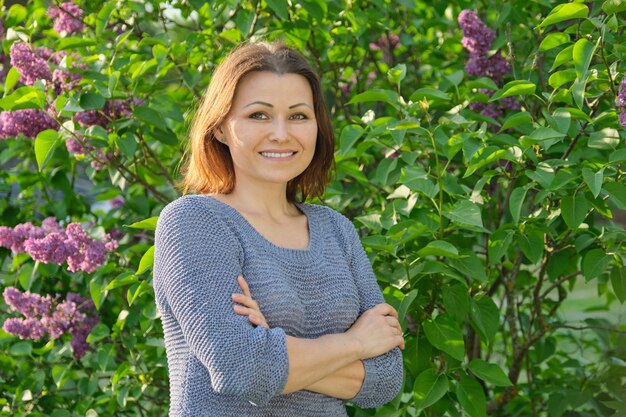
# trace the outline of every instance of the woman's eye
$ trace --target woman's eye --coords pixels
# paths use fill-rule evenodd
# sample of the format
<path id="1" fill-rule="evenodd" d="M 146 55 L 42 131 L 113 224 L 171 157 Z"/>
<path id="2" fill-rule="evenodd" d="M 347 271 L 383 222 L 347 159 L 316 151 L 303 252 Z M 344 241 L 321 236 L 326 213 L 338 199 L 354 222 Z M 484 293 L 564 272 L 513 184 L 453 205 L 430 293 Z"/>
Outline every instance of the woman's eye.
<path id="1" fill-rule="evenodd" d="M 267 119 L 267 117 L 264 113 L 260 112 L 256 112 L 248 116 L 252 119 L 259 120 L 263 120 Z"/>
<path id="2" fill-rule="evenodd" d="M 291 118 L 295 120 L 305 120 L 309 118 L 305 115 L 306 114 L 301 113 L 300 113 L 293 115 Z"/>

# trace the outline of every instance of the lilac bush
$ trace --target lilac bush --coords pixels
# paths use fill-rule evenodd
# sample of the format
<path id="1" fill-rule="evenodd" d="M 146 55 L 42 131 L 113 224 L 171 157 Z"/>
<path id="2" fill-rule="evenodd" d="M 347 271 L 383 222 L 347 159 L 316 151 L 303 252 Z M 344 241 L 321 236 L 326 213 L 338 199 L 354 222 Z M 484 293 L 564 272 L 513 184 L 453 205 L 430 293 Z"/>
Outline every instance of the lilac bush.
<path id="1" fill-rule="evenodd" d="M 25 318 L 7 318 L 3 325 L 4 331 L 17 336 L 21 339 L 41 340 L 47 334 L 53 339 L 58 339 L 64 334 L 68 333 L 72 335 L 71 345 L 74 357 L 79 360 L 89 349 L 89 345 L 86 340 L 90 331 L 99 321 L 93 302 L 74 293 L 68 293 L 65 300 L 61 300 L 58 295 L 53 298 L 49 295 L 43 296 L 26 291 L 22 292 L 14 287 L 6 287 L 3 292 L 4 300 L 11 310 L 22 314 Z"/>

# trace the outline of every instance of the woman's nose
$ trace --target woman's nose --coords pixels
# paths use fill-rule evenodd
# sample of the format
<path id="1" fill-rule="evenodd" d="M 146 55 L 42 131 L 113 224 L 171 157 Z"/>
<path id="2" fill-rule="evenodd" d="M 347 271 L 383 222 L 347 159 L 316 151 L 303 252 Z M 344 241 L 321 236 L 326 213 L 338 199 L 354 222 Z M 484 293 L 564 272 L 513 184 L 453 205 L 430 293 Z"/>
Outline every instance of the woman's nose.
<path id="1" fill-rule="evenodd" d="M 288 131 L 286 122 L 282 120 L 277 119 L 272 126 L 272 130 L 270 140 L 275 141 L 283 141 L 287 140 L 288 136 Z"/>

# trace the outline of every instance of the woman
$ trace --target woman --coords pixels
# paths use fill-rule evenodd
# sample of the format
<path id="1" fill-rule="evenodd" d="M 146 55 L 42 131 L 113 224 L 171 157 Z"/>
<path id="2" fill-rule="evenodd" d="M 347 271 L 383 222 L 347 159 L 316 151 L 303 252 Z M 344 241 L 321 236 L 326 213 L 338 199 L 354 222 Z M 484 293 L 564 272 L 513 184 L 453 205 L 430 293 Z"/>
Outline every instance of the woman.
<path id="1" fill-rule="evenodd" d="M 169 204 L 160 215 L 155 238 L 154 290 L 164 329 L 170 376 L 170 416 L 299 416 L 346 416 L 345 399 L 363 407 L 375 407 L 392 399 L 402 387 L 402 333 L 395 310 L 385 303 L 356 231 L 348 219 L 327 207 L 298 203 L 309 196 L 322 195 L 332 163 L 334 140 L 318 77 L 300 54 L 280 43 L 245 44 L 226 57 L 216 70 L 191 128 L 191 154 L 184 173 L 185 192 L 192 190 L 199 195 L 186 195 Z"/>

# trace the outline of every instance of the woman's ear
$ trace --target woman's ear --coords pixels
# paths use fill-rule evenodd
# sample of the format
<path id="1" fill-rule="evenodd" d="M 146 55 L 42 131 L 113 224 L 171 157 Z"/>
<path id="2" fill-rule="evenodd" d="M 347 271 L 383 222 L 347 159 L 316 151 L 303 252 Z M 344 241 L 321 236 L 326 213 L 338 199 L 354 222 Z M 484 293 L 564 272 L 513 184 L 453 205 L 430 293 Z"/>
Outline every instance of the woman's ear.
<path id="1" fill-rule="evenodd" d="M 221 126 L 220 126 L 215 133 L 215 138 L 220 142 L 226 145 L 227 145 L 226 139 Z"/>

